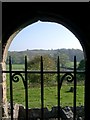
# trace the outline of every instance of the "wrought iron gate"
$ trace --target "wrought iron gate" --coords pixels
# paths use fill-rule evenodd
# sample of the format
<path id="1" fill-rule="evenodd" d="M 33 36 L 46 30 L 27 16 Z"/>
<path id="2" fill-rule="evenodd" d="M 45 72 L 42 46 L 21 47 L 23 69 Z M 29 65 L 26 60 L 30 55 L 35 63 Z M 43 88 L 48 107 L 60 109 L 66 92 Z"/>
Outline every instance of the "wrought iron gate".
<path id="1" fill-rule="evenodd" d="M 60 90 L 62 86 L 63 81 L 65 78 L 66 76 L 67 78 L 67 82 L 72 82 L 73 80 L 74 84 L 74 93 L 73 91 L 74 96 L 73 101 L 74 113 L 73 120 L 76 120 L 76 92 L 77 88 L 76 90 L 77 83 L 76 74 L 79 73 L 85 73 L 85 71 L 81 71 L 77 70 L 76 65 L 76 56 L 74 56 L 74 66 L 73 70 L 69 71 L 61 71 L 60 68 L 60 62 L 59 57 L 58 55 L 57 64 L 57 70 L 49 70 L 45 71 L 43 68 L 43 58 L 41 55 L 41 68 L 38 72 L 38 70 L 28 70 L 27 67 L 27 58 L 25 55 L 25 70 L 23 71 L 12 70 L 12 64 L 11 57 L 9 57 L 9 71 L 1 71 L 4 73 L 9 73 L 10 77 L 10 95 L 11 111 L 11 120 L 13 120 L 13 88 L 12 84 L 14 84 L 11 82 L 17 82 L 19 81 L 19 77 L 18 77 L 19 75 L 22 79 L 23 84 L 25 89 L 25 99 L 26 115 L 26 120 L 28 120 L 28 85 L 27 74 L 29 73 L 33 73 L 33 74 L 37 73 L 41 75 L 41 120 L 44 120 L 44 110 L 43 112 L 44 104 L 44 83 L 43 74 L 52 73 L 57 74 L 57 85 L 58 93 L 57 91 L 58 100 L 57 98 L 58 112 L 58 120 L 60 120 Z M 59 75 L 63 73 L 63 76 Z M 22 74 L 23 72 L 24 76 Z"/>

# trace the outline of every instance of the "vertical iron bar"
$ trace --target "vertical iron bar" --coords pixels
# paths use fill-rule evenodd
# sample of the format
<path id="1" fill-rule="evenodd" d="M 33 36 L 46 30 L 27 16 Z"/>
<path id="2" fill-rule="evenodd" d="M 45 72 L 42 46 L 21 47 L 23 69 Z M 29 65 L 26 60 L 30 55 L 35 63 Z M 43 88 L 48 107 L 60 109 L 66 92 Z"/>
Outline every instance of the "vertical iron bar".
<path id="1" fill-rule="evenodd" d="M 25 96 L 26 108 L 26 120 L 28 120 L 28 88 L 27 75 L 27 56 L 25 56 Z"/>
<path id="2" fill-rule="evenodd" d="M 60 66 L 59 57 L 58 55 L 57 66 L 57 77 L 58 87 L 57 85 L 58 89 L 58 120 L 60 120 Z"/>
<path id="3" fill-rule="evenodd" d="M 10 77 L 10 99 L 11 111 L 11 120 L 13 120 L 13 91 L 12 78 L 12 65 L 11 56 L 9 56 L 9 65 Z"/>
<path id="4" fill-rule="evenodd" d="M 44 112 L 43 114 L 44 102 L 44 89 L 43 85 L 44 87 L 43 76 L 43 59 L 41 55 L 41 120 L 45 119 L 43 117 Z"/>
<path id="5" fill-rule="evenodd" d="M 76 120 L 76 84 L 77 86 L 76 77 L 76 56 L 74 56 L 74 115 L 73 120 Z"/>

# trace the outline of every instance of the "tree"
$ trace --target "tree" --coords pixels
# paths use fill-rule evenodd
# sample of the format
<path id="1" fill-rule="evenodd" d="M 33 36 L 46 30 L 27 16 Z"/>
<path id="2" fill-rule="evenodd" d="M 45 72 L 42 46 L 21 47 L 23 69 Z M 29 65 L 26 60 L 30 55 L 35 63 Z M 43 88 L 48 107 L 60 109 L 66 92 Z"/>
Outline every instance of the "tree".
<path id="1" fill-rule="evenodd" d="M 85 60 L 83 60 L 85 59 L 81 60 L 78 66 L 78 69 L 81 70 L 85 70 Z"/>
<path id="2" fill-rule="evenodd" d="M 78 66 L 78 70 L 85 70 L 85 60 L 83 60 L 85 59 L 81 60 Z M 82 74 L 78 74 L 77 77 L 79 81 L 81 80 L 85 80 L 85 74 L 81 73 Z"/>
<path id="3" fill-rule="evenodd" d="M 70 62 L 69 61 L 69 57 L 65 54 L 62 53 L 60 56 L 60 61 L 61 67 L 66 67 L 66 63 Z"/>
<path id="4" fill-rule="evenodd" d="M 55 63 L 51 56 L 47 55 L 44 55 L 43 58 L 43 70 L 54 70 L 55 68 Z M 40 56 L 36 56 L 35 58 L 34 56 L 34 59 L 30 61 L 29 60 L 27 65 L 28 66 L 28 70 L 40 70 L 41 64 L 41 57 Z M 38 74 L 35 74 L 31 73 L 33 74 L 28 74 L 28 78 L 30 83 L 40 83 L 41 81 L 40 74 L 36 73 Z M 54 75 L 55 74 L 44 74 L 44 82 L 48 84 L 49 83 L 55 78 Z"/>
<path id="5" fill-rule="evenodd" d="M 70 62 L 69 60 L 69 56 L 67 54 L 58 52 L 54 54 L 54 58 L 56 63 L 57 63 L 57 59 L 59 55 L 60 63 L 61 68 L 62 67 L 66 67 L 66 64 Z"/>

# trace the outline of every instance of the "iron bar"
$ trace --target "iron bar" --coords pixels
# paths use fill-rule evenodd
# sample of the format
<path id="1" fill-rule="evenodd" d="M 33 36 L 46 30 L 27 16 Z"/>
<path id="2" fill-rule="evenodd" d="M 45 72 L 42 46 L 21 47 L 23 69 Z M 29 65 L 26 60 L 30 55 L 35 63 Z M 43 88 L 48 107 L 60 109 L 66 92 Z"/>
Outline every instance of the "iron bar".
<path id="1" fill-rule="evenodd" d="M 10 91 L 10 98 L 11 111 L 11 120 L 13 120 L 13 88 L 12 79 L 12 71 L 11 73 L 12 69 L 12 63 L 10 55 L 9 58 L 9 66 L 10 78 L 10 90 L 11 92 L 12 91 L 11 93 Z"/>
<path id="2" fill-rule="evenodd" d="M 57 66 L 57 77 L 58 87 L 57 85 L 58 89 L 58 120 L 60 120 L 60 66 L 59 57 L 58 55 Z"/>
<path id="3" fill-rule="evenodd" d="M 76 78 L 76 56 L 74 56 L 74 115 L 73 120 L 76 120 L 76 87 L 77 83 Z"/>
<path id="4" fill-rule="evenodd" d="M 43 74 L 43 59 L 41 55 L 41 120 L 43 120 L 44 116 L 43 118 L 44 113 L 44 109 L 43 111 L 44 105 L 44 87 Z"/>
<path id="5" fill-rule="evenodd" d="M 57 73 L 57 70 L 46 70 L 48 71 L 43 70 L 43 74 L 46 74 L 50 73 L 54 74 Z M 27 73 L 36 73 L 41 74 L 41 71 L 37 70 L 27 70 Z M 18 70 L 20 71 L 16 70 L 12 70 L 11 73 L 25 73 L 25 71 L 24 71 Z M 74 71 L 60 71 L 60 73 L 74 73 Z M 76 74 L 79 73 L 85 73 L 85 71 L 81 70 L 83 71 L 79 70 L 79 72 L 77 69 Z M 10 71 L 7 71 L 3 70 L 2 73 L 10 73 Z"/>
<path id="6" fill-rule="evenodd" d="M 25 97 L 26 101 L 25 99 L 26 105 L 26 120 L 28 120 L 28 87 L 27 74 L 27 56 L 25 56 Z"/>
<path id="7" fill-rule="evenodd" d="M 77 83 L 76 78 L 76 74 L 80 73 L 80 74 L 84 73 L 85 75 L 85 71 L 84 70 L 80 70 L 76 69 L 76 56 L 74 56 L 74 69 L 72 70 L 66 70 L 60 71 L 60 64 L 59 57 L 58 55 L 57 64 L 57 70 L 43 70 L 43 58 L 41 55 L 41 69 L 39 70 L 28 70 L 27 67 L 27 58 L 25 55 L 25 69 L 24 71 L 20 70 L 21 71 L 17 70 L 12 70 L 12 64 L 11 57 L 9 57 L 9 71 L 2 71 L 2 73 L 10 73 L 10 92 L 11 90 L 10 94 L 11 110 L 11 120 L 13 120 L 13 86 L 12 81 L 17 82 L 19 81 L 19 77 L 18 77 L 19 75 L 22 79 L 25 89 L 25 98 L 26 114 L 26 120 L 28 120 L 28 86 L 27 73 L 34 73 L 32 74 L 36 73 L 41 74 L 41 120 L 45 119 L 44 118 L 44 81 L 43 74 L 47 74 L 50 73 L 55 74 L 56 72 L 57 76 L 57 88 L 58 102 L 57 100 L 58 104 L 58 120 L 60 120 L 60 108 L 61 110 L 60 103 L 60 92 L 62 85 L 63 81 L 65 78 L 65 77 L 67 78 L 67 82 L 71 82 L 74 81 L 74 92 L 73 103 L 74 113 L 73 120 L 76 120 L 76 87 Z M 64 74 L 63 75 L 61 78 L 60 73 Z M 23 73 L 25 74 L 24 78 L 22 74 Z"/>

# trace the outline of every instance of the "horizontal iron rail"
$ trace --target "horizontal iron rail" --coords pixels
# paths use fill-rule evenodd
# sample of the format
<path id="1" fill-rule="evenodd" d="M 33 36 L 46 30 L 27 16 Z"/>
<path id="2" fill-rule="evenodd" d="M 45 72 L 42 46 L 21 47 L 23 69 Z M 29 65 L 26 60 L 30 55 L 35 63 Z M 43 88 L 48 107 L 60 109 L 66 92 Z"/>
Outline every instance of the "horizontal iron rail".
<path id="1" fill-rule="evenodd" d="M 25 73 L 25 71 L 20 70 L 16 70 L 8 71 L 4 70 L 4 71 L 1 72 L 4 73 L 14 73 L 18 72 L 21 73 Z M 57 70 L 43 70 L 43 73 L 57 73 Z M 33 70 L 29 71 L 31 70 L 27 70 L 27 73 L 39 73 L 40 75 L 41 71 L 37 70 L 38 71 Z M 59 71 L 59 73 L 74 73 L 74 71 Z M 79 73 L 85 73 L 85 71 L 82 71 L 78 70 L 77 69 L 76 74 Z"/>
<path id="2" fill-rule="evenodd" d="M 81 70 L 76 68 L 76 57 L 74 57 L 74 68 L 72 69 L 68 69 L 66 68 L 63 70 L 60 69 L 60 63 L 59 58 L 58 56 L 57 65 L 57 69 L 53 70 L 44 70 L 43 65 L 43 58 L 41 55 L 41 69 L 39 70 L 28 70 L 27 65 L 27 57 L 25 57 L 25 71 L 24 69 L 22 70 L 14 70 L 12 69 L 11 58 L 10 59 L 10 65 L 9 63 L 10 67 L 9 70 L 2 70 L 2 73 L 9 73 L 10 75 L 10 91 L 12 91 L 11 93 L 12 93 L 10 96 L 11 96 L 11 120 L 13 120 L 13 92 L 13 88 L 12 81 L 14 81 L 15 83 L 15 80 L 12 78 L 16 76 L 14 75 L 20 75 L 23 81 L 25 89 L 25 95 L 26 111 L 26 120 L 28 120 L 28 90 L 27 75 L 29 73 L 34 73 L 32 74 L 38 73 L 36 74 L 41 74 L 41 119 L 43 120 L 44 118 L 44 110 L 43 112 L 44 104 L 44 82 L 43 75 L 46 74 L 57 74 L 57 83 L 58 81 L 57 89 L 57 93 L 58 97 L 57 101 L 58 107 L 58 120 L 60 120 L 60 98 L 61 94 L 60 96 L 60 91 L 62 84 L 63 81 L 66 76 L 69 75 L 72 77 L 70 81 L 70 79 L 67 79 L 68 82 L 72 82 L 73 79 L 74 81 L 74 96 L 73 101 L 74 111 L 74 115 L 73 120 L 76 120 L 76 94 L 77 90 L 76 92 L 77 83 L 76 78 L 76 74 L 85 74 L 85 70 Z M 24 73 L 25 74 L 25 78 L 23 78 L 22 74 Z M 62 76 L 60 76 L 60 73 L 62 74 L 66 74 Z M 17 83 L 18 81 L 18 79 L 16 81 Z"/>

